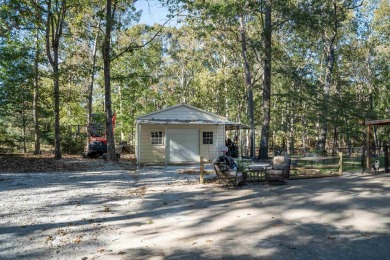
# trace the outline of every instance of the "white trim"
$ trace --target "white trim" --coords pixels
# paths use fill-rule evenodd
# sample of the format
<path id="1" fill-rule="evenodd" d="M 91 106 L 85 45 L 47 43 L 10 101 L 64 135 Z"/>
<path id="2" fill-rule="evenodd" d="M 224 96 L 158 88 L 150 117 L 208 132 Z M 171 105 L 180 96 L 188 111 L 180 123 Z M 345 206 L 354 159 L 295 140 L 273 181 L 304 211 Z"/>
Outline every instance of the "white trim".
<path id="1" fill-rule="evenodd" d="M 202 156 L 205 156 L 201 154 L 203 139 L 202 131 L 204 131 L 200 128 L 198 129 L 199 135 L 199 140 L 198 144 L 199 154 L 200 158 Z"/>
<path id="2" fill-rule="evenodd" d="M 169 152 L 170 154 L 169 147 L 167 145 L 168 141 L 167 143 L 167 125 L 165 125 L 164 142 L 165 148 L 165 152 L 164 156 L 165 166 L 167 166 L 169 162 L 168 161 L 168 156 L 170 156 Z"/>
<path id="3" fill-rule="evenodd" d="M 153 146 L 162 146 L 166 145 L 164 143 L 163 130 L 161 129 L 155 129 L 151 131 L 150 132 L 150 145 Z M 153 141 L 156 141 L 152 138 L 156 138 L 156 137 L 153 137 L 153 133 L 157 133 L 157 135 L 159 135 L 160 131 L 161 133 L 161 144 L 160 142 L 158 143 L 153 143 Z M 160 137 L 158 136 L 157 137 L 157 140 L 160 141 Z"/>
<path id="4" fill-rule="evenodd" d="M 219 153 L 219 137 L 218 139 L 219 135 L 218 132 L 219 128 L 218 130 L 219 126 L 218 128 L 219 125 L 217 123 L 216 128 L 216 152 L 218 157 Z"/>
<path id="5" fill-rule="evenodd" d="M 221 145 L 225 146 L 226 144 L 226 126 L 224 123 L 223 128 L 223 144 Z"/>
<path id="6" fill-rule="evenodd" d="M 140 169 L 140 164 L 141 160 L 140 155 L 141 154 L 140 151 L 140 144 L 141 128 L 141 124 L 137 124 L 137 157 L 138 165 L 138 169 Z"/>

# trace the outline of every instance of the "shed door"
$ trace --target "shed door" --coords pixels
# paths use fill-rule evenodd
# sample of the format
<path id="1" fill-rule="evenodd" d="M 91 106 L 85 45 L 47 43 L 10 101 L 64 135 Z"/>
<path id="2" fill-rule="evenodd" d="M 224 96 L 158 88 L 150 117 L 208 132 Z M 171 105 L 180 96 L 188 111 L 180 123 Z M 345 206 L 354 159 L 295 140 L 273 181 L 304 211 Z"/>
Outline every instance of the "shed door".
<path id="1" fill-rule="evenodd" d="M 167 129 L 167 150 L 169 150 L 169 163 L 188 162 L 199 162 L 199 129 Z"/>

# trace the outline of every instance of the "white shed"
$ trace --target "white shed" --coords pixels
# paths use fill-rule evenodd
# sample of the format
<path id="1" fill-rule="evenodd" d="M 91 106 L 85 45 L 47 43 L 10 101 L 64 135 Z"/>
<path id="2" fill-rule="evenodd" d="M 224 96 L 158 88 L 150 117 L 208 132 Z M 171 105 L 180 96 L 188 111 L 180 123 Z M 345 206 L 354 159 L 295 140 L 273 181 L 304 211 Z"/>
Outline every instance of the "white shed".
<path id="1" fill-rule="evenodd" d="M 186 104 L 181 104 L 144 115 L 137 118 L 137 135 L 136 154 L 138 163 L 163 163 L 167 164 L 178 163 L 190 163 L 199 162 L 201 156 L 210 161 L 218 155 L 222 155 L 222 149 L 225 144 L 225 132 L 227 128 L 239 127 L 240 123 L 232 122 L 223 117 L 197 108 Z"/>

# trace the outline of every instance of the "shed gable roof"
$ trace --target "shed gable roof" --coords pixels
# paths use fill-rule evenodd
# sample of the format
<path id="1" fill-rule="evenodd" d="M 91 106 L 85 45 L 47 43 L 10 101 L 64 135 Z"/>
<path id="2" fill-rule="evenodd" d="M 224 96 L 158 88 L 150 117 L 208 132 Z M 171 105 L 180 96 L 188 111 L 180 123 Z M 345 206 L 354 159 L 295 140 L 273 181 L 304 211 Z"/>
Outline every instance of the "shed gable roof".
<path id="1" fill-rule="evenodd" d="M 211 113 L 189 105 L 185 104 L 181 104 L 174 106 L 144 115 L 137 118 L 137 122 L 141 123 L 145 123 L 153 121 L 153 123 L 161 122 L 162 123 L 170 122 L 183 123 L 193 123 L 197 122 L 210 123 L 232 123 L 225 118 L 221 116 Z"/>

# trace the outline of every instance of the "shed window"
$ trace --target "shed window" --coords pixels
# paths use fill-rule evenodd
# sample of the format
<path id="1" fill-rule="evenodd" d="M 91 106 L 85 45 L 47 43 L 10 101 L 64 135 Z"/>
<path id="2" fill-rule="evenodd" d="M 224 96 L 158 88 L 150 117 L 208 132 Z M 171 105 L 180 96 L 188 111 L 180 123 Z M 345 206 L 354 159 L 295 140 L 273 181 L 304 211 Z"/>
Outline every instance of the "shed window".
<path id="1" fill-rule="evenodd" d="M 213 132 L 203 132 L 203 144 L 213 144 Z"/>
<path id="2" fill-rule="evenodd" d="M 154 145 L 162 145 L 163 143 L 163 136 L 162 131 L 159 131 L 155 132 L 151 132 L 151 144 Z"/>

